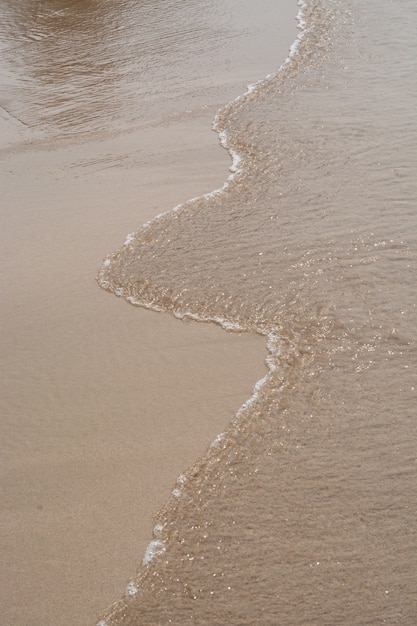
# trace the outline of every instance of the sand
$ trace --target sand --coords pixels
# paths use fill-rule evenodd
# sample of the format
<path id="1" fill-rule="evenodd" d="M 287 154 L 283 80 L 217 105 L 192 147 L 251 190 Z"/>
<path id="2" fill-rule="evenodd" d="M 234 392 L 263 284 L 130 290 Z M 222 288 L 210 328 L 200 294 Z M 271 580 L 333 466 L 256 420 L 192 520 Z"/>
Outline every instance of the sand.
<path id="1" fill-rule="evenodd" d="M 3 491 L 0 517 L 3 576 L 0 623 L 7 625 L 78 626 L 94 623 L 98 612 L 119 598 L 138 566 L 152 534 L 152 516 L 167 500 L 178 476 L 200 456 L 251 393 L 255 383 L 265 372 L 265 346 L 261 337 L 228 333 L 214 325 L 183 322 L 169 316 L 137 308 L 98 288 L 94 278 L 105 254 L 117 248 L 132 229 L 177 203 L 222 185 L 230 160 L 210 128 L 212 111 L 190 119 L 124 137 L 126 153 L 139 147 L 144 157 L 135 169 L 101 168 L 92 158 L 106 150 L 102 145 L 49 146 L 8 155 L 2 201 L 9 210 L 1 228 L 3 307 L 1 399 L 3 419 L 0 446 Z"/>
<path id="2" fill-rule="evenodd" d="M 0 624 L 6 626 L 84 626 L 95 623 L 98 613 L 121 596 L 140 563 L 152 533 L 154 513 L 168 500 L 178 475 L 198 459 L 250 395 L 256 382 L 265 374 L 266 343 L 260 336 L 229 333 L 215 325 L 181 321 L 170 316 L 137 308 L 99 288 L 94 279 L 105 255 L 119 248 L 128 234 L 156 215 L 190 198 L 223 186 L 231 161 L 210 126 L 218 106 L 195 106 L 192 112 L 120 134 L 105 128 L 97 140 L 40 143 L 32 130 L 2 111 L 1 121 L 11 136 L 2 135 L 0 252 L 2 269 L 0 410 L 2 417 L 0 430 L 2 578 L 0 589 Z M 251 61 L 250 76 L 242 66 L 235 78 L 237 97 L 246 84 L 279 66 L 295 36 L 295 4 L 284 1 L 280 43 L 274 31 L 267 41 L 263 35 L 264 16 L 258 11 L 253 15 L 263 23 L 256 30 L 257 44 L 248 51 Z M 13 147 L 18 137 L 31 140 L 20 150 Z"/>

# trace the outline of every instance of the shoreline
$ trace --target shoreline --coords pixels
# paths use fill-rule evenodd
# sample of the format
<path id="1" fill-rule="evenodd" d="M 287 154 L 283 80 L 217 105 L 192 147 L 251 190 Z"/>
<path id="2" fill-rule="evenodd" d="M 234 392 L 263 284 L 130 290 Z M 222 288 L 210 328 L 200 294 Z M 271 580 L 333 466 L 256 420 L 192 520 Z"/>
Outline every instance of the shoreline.
<path id="1" fill-rule="evenodd" d="M 68 220 L 64 230 L 60 221 L 51 224 L 49 209 L 40 220 L 42 196 L 33 179 L 30 206 L 25 207 L 32 217 L 29 229 L 20 224 L 20 245 L 26 256 L 8 269 L 9 312 L 7 335 L 2 341 L 7 369 L 5 399 L 13 409 L 3 427 L 1 458 L 6 494 L 1 523 L 5 540 L 3 568 L 9 573 L 2 590 L 3 617 L 11 623 L 30 619 L 45 626 L 70 623 L 80 625 L 93 621 L 97 613 L 118 598 L 140 562 L 152 534 L 152 516 L 166 502 L 179 474 L 202 454 L 251 393 L 254 383 L 264 374 L 266 353 L 263 338 L 226 332 L 216 325 L 181 321 L 172 317 L 134 307 L 99 288 L 94 281 L 94 261 L 100 260 L 101 233 L 92 233 L 95 224 L 100 222 L 101 206 L 93 217 L 90 210 L 82 237 L 78 230 L 89 194 L 81 190 L 67 199 L 80 208 L 75 216 L 65 210 Z M 201 149 L 213 154 L 215 170 L 221 160 L 222 148 L 211 146 L 211 130 Z M 159 189 L 168 204 L 181 185 L 186 195 L 187 184 L 183 181 Z M 209 158 L 201 181 L 196 173 L 190 178 L 193 188 L 204 187 L 211 174 Z M 57 183 L 47 199 L 51 208 L 65 196 Z M 36 244 L 42 247 L 41 230 L 51 249 L 36 250 Z M 113 237 L 110 224 L 111 212 L 104 228 L 109 238 Z M 180 167 L 189 172 L 192 167 L 184 157 Z M 24 603 L 18 581 L 26 581 Z M 30 268 L 30 254 L 36 255 L 37 263 Z M 25 154 L 17 157 L 23 170 Z M 27 320 L 27 304 L 31 305 L 31 318 Z M 39 175 L 39 187 L 46 179 Z"/>
<path id="2" fill-rule="evenodd" d="M 211 128 L 214 111 L 209 108 L 176 123 L 139 130 L 110 141 L 16 151 L 8 150 L 4 198 L 11 212 L 2 236 L 7 299 L 4 304 L 5 332 L 2 342 L 4 371 L 2 391 L 8 417 L 4 420 L 1 449 L 5 505 L 0 520 L 4 540 L 3 566 L 8 575 L 1 590 L 2 616 L 7 623 L 31 622 L 49 626 L 93 624 L 97 614 L 119 598 L 143 556 L 152 535 L 152 517 L 167 501 L 178 475 L 195 462 L 250 397 L 256 382 L 266 374 L 265 337 L 226 332 L 216 325 L 178 319 L 129 305 L 98 288 L 93 278 L 105 253 L 115 248 L 133 228 L 178 204 L 223 185 L 231 162 Z M 115 167 L 105 159 L 115 140 L 118 153 L 131 156 L 131 168 Z"/>

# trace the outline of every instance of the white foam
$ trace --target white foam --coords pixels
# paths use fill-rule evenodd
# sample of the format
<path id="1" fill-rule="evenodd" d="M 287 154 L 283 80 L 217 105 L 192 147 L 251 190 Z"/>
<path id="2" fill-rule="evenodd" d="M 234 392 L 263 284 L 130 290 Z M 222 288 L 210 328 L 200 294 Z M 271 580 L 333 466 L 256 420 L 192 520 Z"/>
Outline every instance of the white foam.
<path id="1" fill-rule="evenodd" d="M 131 233 L 127 235 L 124 242 L 124 246 L 128 246 L 129 245 L 134 241 L 135 237 L 135 233 Z"/>
<path id="2" fill-rule="evenodd" d="M 141 305 L 141 301 L 137 299 L 132 296 L 128 296 L 127 295 L 126 300 L 133 305 L 137 306 Z"/>
<path id="3" fill-rule="evenodd" d="M 217 435 L 210 445 L 211 449 L 212 448 L 220 447 L 221 444 L 224 440 L 226 436 L 226 435 L 224 432 Z"/>
<path id="4" fill-rule="evenodd" d="M 260 390 L 269 379 L 269 374 L 267 374 L 255 384 L 253 392 L 250 398 L 246 401 L 244 403 L 239 410 L 236 415 L 237 418 L 240 418 L 246 411 L 249 408 L 258 400 L 260 394 Z"/>
<path id="5" fill-rule="evenodd" d="M 130 581 L 127 586 L 125 591 L 125 595 L 128 596 L 133 596 L 137 594 L 138 593 L 138 589 L 134 581 Z"/>
<path id="6" fill-rule="evenodd" d="M 232 162 L 231 171 L 234 173 L 238 172 L 239 168 L 239 165 L 242 160 L 238 153 L 232 150 L 230 151 L 232 158 Z"/>
<path id="7" fill-rule="evenodd" d="M 146 549 L 145 554 L 142 561 L 142 566 L 148 565 L 151 561 L 153 559 L 157 556 L 165 552 L 166 548 L 165 544 L 160 540 L 152 540 L 148 545 Z"/>
<path id="8" fill-rule="evenodd" d="M 100 620 L 96 625 L 97 626 L 107 626 L 107 624 L 104 620 Z"/>
<path id="9" fill-rule="evenodd" d="M 240 332 L 244 330 L 242 326 L 235 322 L 230 322 L 230 321 L 223 318 L 219 318 L 217 317 L 213 319 L 213 321 L 219 324 L 225 329 L 227 330 L 236 332 Z"/>
<path id="10" fill-rule="evenodd" d="M 165 215 L 180 211 L 183 207 L 202 198 L 207 199 L 223 192 L 229 185 L 232 179 L 242 171 L 242 157 L 229 145 L 227 132 L 219 129 L 221 109 L 215 116 L 212 125 L 213 129 L 218 132 L 220 143 L 230 154 L 232 161 L 230 168 L 230 174 L 222 187 L 207 193 L 202 196 L 191 199 L 155 216 L 154 218 L 143 224 L 142 229 L 146 229 L 163 218 Z M 279 341 L 279 337 L 276 331 L 267 333 L 264 327 L 254 327 L 254 331 L 262 335 L 267 335 L 267 348 L 269 352 L 266 362 L 268 369 L 268 374 L 256 382 L 251 397 L 244 403 L 236 414 L 238 418 L 258 399 L 262 388 L 268 381 L 272 372 L 276 369 L 276 357 Z M 275 74 L 269 74 L 264 78 L 254 83 L 248 85 L 246 91 L 226 107 L 245 98 L 256 91 L 260 85 L 283 70 L 291 61 L 296 52 L 301 41 L 305 34 L 306 22 L 304 18 L 304 11 L 307 5 L 306 0 L 298 0 L 300 8 L 296 17 L 300 31 L 296 39 L 290 48 L 288 57 L 284 61 Z M 221 317 L 206 318 L 190 311 L 179 311 L 174 309 L 172 314 L 181 319 L 185 317 L 202 322 L 213 322 L 230 331 L 241 332 L 245 330 L 240 324 Z M 147 546 L 142 562 L 142 566 L 147 566 L 155 557 L 164 553 L 167 548 L 161 539 L 164 525 L 158 522 L 153 529 L 154 539 Z M 132 304 L 157 311 L 163 311 L 161 307 L 153 303 L 146 303 L 129 295 L 125 298 Z M 219 448 L 226 438 L 226 433 L 222 432 L 214 438 L 210 446 L 212 448 Z M 134 581 L 130 581 L 126 588 L 126 595 L 131 596 L 137 593 L 138 589 Z M 125 240 L 124 245 L 128 246 L 135 240 L 135 233 L 130 233 Z M 179 486 L 183 485 L 187 479 L 183 473 L 176 479 Z M 182 492 L 180 488 L 176 488 L 171 492 L 175 498 L 179 498 Z M 111 264 L 111 256 L 107 255 L 103 263 L 103 269 Z M 110 286 L 109 282 L 100 277 L 99 284 L 105 288 Z M 105 621 L 101 619 L 95 626 L 108 626 Z M 118 295 L 123 295 L 123 289 L 117 288 L 113 291 Z"/>
<path id="11" fill-rule="evenodd" d="M 162 537 L 162 532 L 164 528 L 164 525 L 160 523 L 158 523 L 154 526 L 153 532 L 154 538 L 155 536 L 158 540 L 159 539 Z"/>
<path id="12" fill-rule="evenodd" d="M 243 326 L 242 326 L 236 322 L 232 322 L 224 318 L 220 317 L 205 317 L 198 314 L 193 313 L 188 310 L 174 310 L 173 314 L 176 318 L 181 319 L 188 318 L 200 322 L 209 322 L 218 324 L 227 330 L 235 332 L 243 332 L 244 330 Z M 153 310 L 157 310 L 156 308 Z"/>
<path id="13" fill-rule="evenodd" d="M 186 476 L 184 474 L 180 474 L 177 479 L 177 484 L 181 485 L 185 484 L 185 483 L 187 480 Z"/>

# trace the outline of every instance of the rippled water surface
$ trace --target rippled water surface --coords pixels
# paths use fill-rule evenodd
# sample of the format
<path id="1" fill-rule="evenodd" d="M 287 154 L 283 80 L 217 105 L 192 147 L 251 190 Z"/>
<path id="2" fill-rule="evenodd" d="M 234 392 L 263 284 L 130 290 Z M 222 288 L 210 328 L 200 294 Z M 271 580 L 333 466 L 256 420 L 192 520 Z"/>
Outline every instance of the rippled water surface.
<path id="1" fill-rule="evenodd" d="M 183 113 L 185 109 L 227 101 L 234 93 L 229 89 L 237 73 L 252 73 L 280 30 L 280 16 L 270 1 L 262 0 L 255 9 L 250 2 L 239 3 L 235 1 L 202 3 L 191 0 L 136 1 L 90 0 L 36 0 L 28 2 L 2 0 L 1 55 L 0 77 L 3 87 L 3 96 L 0 102 L 2 117 L 9 116 L 19 126 L 61 139 L 70 136 L 73 140 L 84 134 L 102 135 L 127 130 L 156 118 Z M 264 42 L 260 47 L 258 33 L 261 27 L 265 32 Z M 248 14 L 252 16 L 252 25 L 247 27 Z M 279 60 L 271 59 L 271 70 Z M 265 19 L 269 19 L 269 29 L 265 29 Z M 206 96 L 201 100 L 202 88 Z"/>
<path id="2" fill-rule="evenodd" d="M 0 110 L 6 148 L 38 142 L 73 142 L 106 137 L 191 111 L 228 102 L 215 116 L 214 126 L 233 163 L 224 187 L 177 207 L 132 232 L 118 251 L 107 254 L 98 276 L 98 285 L 135 305 L 223 325 L 227 329 L 262 334 L 268 346 L 268 371 L 225 432 L 218 435 L 206 455 L 181 475 L 165 508 L 156 514 L 154 537 L 124 597 L 101 615 L 100 625 L 338 625 L 392 624 L 411 626 L 417 622 L 416 572 L 415 371 L 416 182 L 415 3 L 411 0 L 308 0 L 299 7 L 299 37 L 284 65 L 235 100 L 229 75 L 255 73 L 260 51 L 239 37 L 239 3 L 198 2 L 120 2 L 117 12 L 110 1 L 2 1 L 1 80 L 5 87 Z M 275 13 L 267 1 L 253 12 L 253 29 L 256 34 Z M 208 54 L 217 70 L 212 78 Z M 265 47 L 276 30 L 268 29 Z M 273 59 L 271 73 L 282 60 Z"/>
<path id="3" fill-rule="evenodd" d="M 300 14 L 302 33 L 288 63 L 275 75 L 264 80 L 221 111 L 214 122 L 224 144 L 234 155 L 234 170 L 223 190 L 189 202 L 128 237 L 123 248 L 107 258 L 99 277 L 100 284 L 135 303 L 265 334 L 270 349 L 269 372 L 227 432 L 214 443 L 208 455 L 187 472 L 167 508 L 159 514 L 154 549 L 159 556 L 139 571 L 135 586 L 107 616 L 110 624 L 413 624 L 416 618 L 415 569 L 415 303 L 413 286 L 415 279 L 415 59 L 410 24 L 416 20 L 413 2 L 309 1 Z"/>

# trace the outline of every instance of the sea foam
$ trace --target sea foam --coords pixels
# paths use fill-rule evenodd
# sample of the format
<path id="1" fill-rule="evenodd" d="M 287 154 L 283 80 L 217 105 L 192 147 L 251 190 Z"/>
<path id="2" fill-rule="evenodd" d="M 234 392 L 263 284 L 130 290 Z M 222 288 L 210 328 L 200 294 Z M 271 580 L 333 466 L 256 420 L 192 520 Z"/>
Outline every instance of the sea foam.
<path id="1" fill-rule="evenodd" d="M 298 0 L 299 10 L 296 18 L 298 22 L 299 34 L 290 48 L 289 55 L 274 74 L 270 74 L 258 81 L 247 86 L 246 91 L 218 112 L 214 118 L 212 128 L 218 133 L 220 144 L 228 151 L 232 161 L 227 178 L 222 187 L 218 188 L 199 197 L 192 198 L 167 211 L 162 212 L 142 225 L 142 230 L 147 229 L 155 223 L 163 219 L 166 215 L 181 211 L 187 205 L 203 198 L 207 199 L 222 193 L 228 188 L 231 182 L 242 170 L 244 165 L 242 156 L 229 144 L 227 132 L 220 128 L 221 113 L 236 102 L 242 101 L 273 77 L 282 71 L 292 60 L 305 33 L 306 23 L 304 12 L 307 5 L 305 0 Z M 269 353 L 266 363 L 269 372 L 255 384 L 251 397 L 242 405 L 235 417 L 239 418 L 258 398 L 262 388 L 268 381 L 272 372 L 277 368 L 273 354 L 276 354 L 279 338 L 277 332 L 268 332 L 263 328 L 254 328 L 255 332 L 267 337 L 267 346 Z M 241 332 L 245 330 L 236 322 L 223 318 L 205 318 L 188 310 L 184 311 L 174 309 L 172 312 L 176 318 L 187 318 L 203 322 L 213 322 L 221 326 L 227 331 Z M 155 557 L 165 553 L 166 545 L 161 539 L 164 526 L 157 523 L 153 531 L 155 539 L 148 544 L 142 562 L 142 566 L 147 566 Z M 146 302 L 129 295 L 125 297 L 131 304 L 158 311 L 163 310 L 159 306 L 153 303 Z M 223 432 L 216 436 L 210 445 L 211 449 L 220 448 L 225 442 L 227 433 Z M 187 479 L 182 473 L 177 480 L 177 487 L 172 491 L 172 495 L 177 498 L 181 495 L 181 487 Z M 126 586 L 126 595 L 135 595 L 138 590 L 136 584 L 132 581 Z M 124 242 L 125 248 L 135 241 L 136 233 L 134 232 L 127 235 Z M 111 265 L 111 256 L 107 255 L 103 263 L 103 270 Z M 99 278 L 99 284 L 104 288 L 109 285 L 103 275 Z M 123 295 L 123 289 L 115 289 L 116 295 Z M 106 622 L 101 621 L 95 626 L 107 626 Z"/>
<path id="2" fill-rule="evenodd" d="M 147 547 L 142 561 L 142 565 L 145 566 L 149 564 L 156 556 L 160 555 L 165 552 L 166 548 L 165 544 L 160 540 L 152 540 Z"/>

